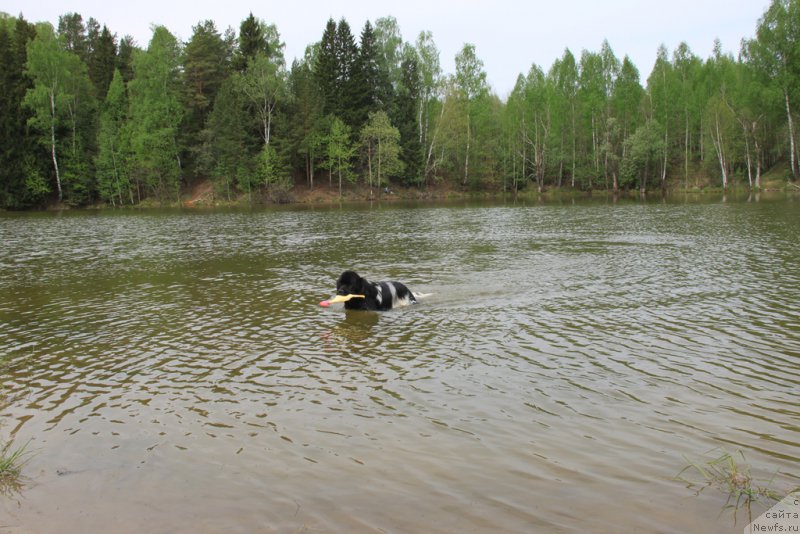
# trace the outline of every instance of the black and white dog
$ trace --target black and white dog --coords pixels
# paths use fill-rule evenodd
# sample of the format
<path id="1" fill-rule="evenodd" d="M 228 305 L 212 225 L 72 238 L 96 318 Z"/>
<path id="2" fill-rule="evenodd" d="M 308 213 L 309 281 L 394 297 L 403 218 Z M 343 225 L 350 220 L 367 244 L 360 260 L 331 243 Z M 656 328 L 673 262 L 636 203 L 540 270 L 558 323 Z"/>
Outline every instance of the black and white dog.
<path id="1" fill-rule="evenodd" d="M 371 282 L 360 276 L 356 272 L 348 270 L 342 273 L 338 279 L 336 286 L 338 295 L 346 296 L 351 294 L 364 296 L 364 298 L 354 298 L 344 303 L 345 309 L 354 310 L 378 310 L 382 311 L 389 310 L 395 307 L 417 303 L 417 297 L 404 284 L 397 282 Z"/>

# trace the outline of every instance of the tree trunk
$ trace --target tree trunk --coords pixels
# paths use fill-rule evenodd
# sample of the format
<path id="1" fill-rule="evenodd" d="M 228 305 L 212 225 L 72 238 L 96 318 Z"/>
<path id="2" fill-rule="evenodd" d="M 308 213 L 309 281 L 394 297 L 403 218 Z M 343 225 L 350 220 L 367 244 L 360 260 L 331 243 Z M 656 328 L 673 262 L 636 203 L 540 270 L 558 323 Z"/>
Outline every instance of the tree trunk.
<path id="1" fill-rule="evenodd" d="M 523 140 L 522 153 L 522 172 L 521 179 L 522 183 L 526 183 L 527 179 L 527 145 L 525 137 Z M 518 190 L 518 183 L 515 183 L 515 194 Z"/>
<path id="2" fill-rule="evenodd" d="M 793 180 L 795 182 L 798 178 L 798 171 L 796 157 L 796 151 L 794 127 L 790 105 L 788 89 L 784 88 L 785 105 L 787 114 L 788 125 L 790 145 L 790 163 Z"/>
<path id="3" fill-rule="evenodd" d="M 647 183 L 647 178 L 649 173 L 650 161 L 650 156 L 648 156 L 645 162 L 645 166 L 641 181 L 640 182 L 640 194 L 643 195 L 646 193 Z"/>
<path id="4" fill-rule="evenodd" d="M 746 121 L 741 121 L 745 142 L 745 150 L 748 179 L 750 189 L 752 190 L 754 185 L 753 181 L 752 168 L 752 163 L 749 142 L 749 137 L 747 125 Z"/>
<path id="5" fill-rule="evenodd" d="M 690 137 L 689 134 L 689 118 L 688 109 L 685 109 L 685 184 L 684 188 L 688 189 L 689 163 L 689 141 Z"/>
<path id="6" fill-rule="evenodd" d="M 429 173 L 432 172 L 435 167 L 435 161 L 432 165 L 431 161 L 437 136 L 439 131 L 441 122 L 444 115 L 445 106 L 442 103 L 439 119 L 436 124 L 436 128 L 434 132 L 433 137 L 429 146 L 428 153 L 426 161 L 425 176 L 425 181 L 426 187 Z"/>
<path id="7" fill-rule="evenodd" d="M 380 198 L 380 192 L 382 183 L 381 168 L 381 150 L 382 148 L 380 135 L 378 138 L 377 162 L 377 175 L 376 177 L 379 194 Z"/>
<path id="8" fill-rule="evenodd" d="M 575 107 L 573 102 L 572 107 L 572 168 L 571 185 L 574 190 L 575 187 L 576 161 L 576 140 Z"/>
<path id="9" fill-rule="evenodd" d="M 368 159 L 368 178 L 370 193 L 371 195 L 372 189 L 372 151 L 371 138 L 368 141 L 368 153 L 367 151 Z"/>
<path id="10" fill-rule="evenodd" d="M 661 184 L 662 190 L 666 190 L 666 176 L 668 156 L 668 130 L 669 129 L 665 128 L 664 143 L 664 156 L 661 171 Z"/>
<path id="11" fill-rule="evenodd" d="M 755 185 L 756 189 L 761 190 L 761 158 L 760 149 L 757 136 L 755 133 L 756 127 L 756 123 L 753 124 L 754 138 L 755 151 L 756 163 L 756 172 Z"/>
<path id="12" fill-rule="evenodd" d="M 307 181 L 310 190 L 313 189 L 313 180 L 311 162 L 310 152 L 307 152 L 305 160 L 306 166 Z"/>
<path id="13" fill-rule="evenodd" d="M 604 158 L 604 174 L 605 190 L 608 191 L 609 185 L 608 177 L 609 173 L 609 154 L 611 146 L 610 131 L 607 123 L 606 128 Z"/>
<path id="14" fill-rule="evenodd" d="M 712 141 L 714 145 L 721 171 L 723 185 L 723 189 L 727 190 L 728 184 L 728 180 L 725 157 L 722 141 L 718 113 L 715 116 L 715 129 L 712 133 Z M 713 135 L 715 131 L 716 136 Z"/>
<path id="15" fill-rule="evenodd" d="M 598 147 L 596 121 L 595 114 L 593 110 L 591 115 L 592 133 L 592 147 L 594 167 L 594 174 L 596 175 L 599 171 Z M 590 191 L 593 187 L 592 180 L 592 176 L 589 172 L 589 182 L 588 187 Z"/>
<path id="16" fill-rule="evenodd" d="M 61 202 L 63 198 L 60 175 L 56 152 L 55 131 L 55 125 L 56 117 L 54 91 L 51 91 L 49 95 L 50 96 L 51 114 L 51 154 L 55 172 L 58 192 L 58 201 Z"/>
<path id="17" fill-rule="evenodd" d="M 116 158 L 113 140 L 112 137 L 111 146 L 111 153 L 115 185 L 116 183 L 117 194 L 120 202 L 120 206 L 124 204 L 122 197 L 121 185 L 117 168 Z M 112 200 L 112 204 L 115 208 L 114 196 L 112 192 L 111 196 Z"/>
<path id="18" fill-rule="evenodd" d="M 559 166 L 558 181 L 558 188 L 561 188 L 563 181 L 563 174 L 564 152 L 564 138 L 563 127 L 560 131 L 561 134 L 560 137 Z"/>
<path id="19" fill-rule="evenodd" d="M 464 181 L 463 185 L 466 186 L 468 180 L 469 168 L 469 158 L 471 135 L 471 129 L 470 120 L 468 116 L 467 127 L 467 134 L 466 151 L 465 160 L 464 177 Z"/>

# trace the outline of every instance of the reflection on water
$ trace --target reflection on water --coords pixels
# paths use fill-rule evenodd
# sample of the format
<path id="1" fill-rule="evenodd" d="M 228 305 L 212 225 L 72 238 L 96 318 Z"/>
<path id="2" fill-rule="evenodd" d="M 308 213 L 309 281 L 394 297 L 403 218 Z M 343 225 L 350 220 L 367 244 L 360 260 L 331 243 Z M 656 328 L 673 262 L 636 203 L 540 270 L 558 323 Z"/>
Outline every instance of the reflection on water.
<path id="1" fill-rule="evenodd" d="M 188 213 L 3 215 L 0 223 L 0 355 L 6 362 L 3 394 L 9 399 L 0 431 L 37 451 L 25 468 L 30 480 L 21 500 L 0 507 L 0 526 L 41 532 L 354 531 L 677 531 L 730 532 L 733 518 L 720 512 L 726 497 L 707 492 L 698 497 L 671 479 L 687 462 L 717 447 L 743 450 L 756 475 L 787 489 L 800 484 L 800 332 L 797 207 L 789 201 L 751 203 L 416 207 L 377 206 L 370 209 Z M 318 302 L 332 293 L 337 275 L 348 267 L 372 279 L 395 279 L 432 296 L 417 305 L 380 314 L 319 308 Z"/>

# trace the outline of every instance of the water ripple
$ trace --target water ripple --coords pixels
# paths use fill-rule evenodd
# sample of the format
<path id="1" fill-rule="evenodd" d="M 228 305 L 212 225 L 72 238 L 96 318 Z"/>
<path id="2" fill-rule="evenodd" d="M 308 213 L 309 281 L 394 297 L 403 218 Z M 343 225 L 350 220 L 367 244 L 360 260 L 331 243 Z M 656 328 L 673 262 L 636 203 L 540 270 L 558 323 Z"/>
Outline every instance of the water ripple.
<path id="1" fill-rule="evenodd" d="M 793 205 L 618 205 L 393 209 L 18 216 L 0 216 L 0 356 L 6 363 L 4 433 L 34 444 L 33 472 L 45 474 L 13 516 L 22 524 L 48 531 L 49 502 L 86 507 L 56 473 L 71 472 L 88 490 L 82 499 L 100 498 L 110 479 L 127 481 L 113 496 L 133 504 L 125 511 L 110 504 L 96 515 L 100 522 L 119 516 L 131 526 L 193 524 L 194 511 L 182 503 L 203 498 L 210 479 L 218 498 L 201 526 L 295 530 L 304 524 L 324 530 L 432 530 L 426 516 L 444 518 L 448 531 L 485 526 L 507 531 L 586 528 L 625 517 L 629 529 L 648 529 L 647 517 L 676 529 L 725 531 L 711 498 L 687 505 L 683 488 L 664 483 L 690 458 L 718 446 L 742 448 L 751 462 L 781 484 L 797 484 L 800 455 L 800 319 L 795 244 L 786 220 L 797 221 Z M 332 293 L 335 277 L 347 267 L 376 279 L 399 279 L 431 297 L 416 306 L 380 314 L 319 308 L 318 301 Z M 161 510 L 151 497 L 155 487 L 168 505 Z M 676 505 L 686 517 L 674 518 Z"/>

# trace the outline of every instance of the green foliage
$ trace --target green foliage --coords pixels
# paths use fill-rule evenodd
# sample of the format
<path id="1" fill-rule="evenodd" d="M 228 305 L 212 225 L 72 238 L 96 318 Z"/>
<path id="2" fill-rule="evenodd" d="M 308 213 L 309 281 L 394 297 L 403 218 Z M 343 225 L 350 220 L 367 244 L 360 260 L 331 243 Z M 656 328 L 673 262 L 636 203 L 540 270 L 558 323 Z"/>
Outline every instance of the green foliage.
<path id="1" fill-rule="evenodd" d="M 340 67 L 337 57 L 337 34 L 335 22 L 331 17 L 328 21 L 314 59 L 315 63 L 313 69 L 319 91 L 323 102 L 322 109 L 324 115 L 335 114 L 340 111 L 341 85 Z"/>
<path id="2" fill-rule="evenodd" d="M 133 204 L 132 185 L 130 181 L 127 162 L 129 157 L 128 139 L 125 137 L 128 105 L 127 96 L 120 71 L 116 70 L 108 91 L 101 111 L 98 135 L 98 153 L 95 159 L 98 192 L 101 199 L 114 205 L 123 205 L 127 202 Z"/>
<path id="3" fill-rule="evenodd" d="M 177 138 L 184 111 L 180 98 L 182 84 L 180 75 L 181 51 L 177 40 L 164 26 L 157 26 L 154 30 L 148 49 L 135 55 L 133 64 L 134 78 L 129 84 L 130 113 L 129 130 L 132 151 L 131 172 L 138 188 L 142 188 L 163 201 L 178 198 L 182 175 Z"/>
<path id="4" fill-rule="evenodd" d="M 786 121 L 789 145 L 789 157 L 792 179 L 796 181 L 800 176 L 800 149 L 797 138 L 796 114 L 800 103 L 800 39 L 800 0 L 773 0 L 758 23 L 756 38 L 743 43 L 743 55 L 765 84 L 771 86 L 777 97 L 772 103 L 773 114 L 777 115 L 779 109 L 785 114 L 782 119 Z"/>
<path id="5" fill-rule="evenodd" d="M 197 137 L 204 126 L 219 89 L 229 74 L 229 60 L 231 52 L 212 21 L 206 20 L 193 27 L 193 34 L 183 52 L 183 76 L 186 112 L 183 121 L 182 132 L 190 147 L 199 144 Z"/>
<path id="6" fill-rule="evenodd" d="M 290 95 L 289 114 L 295 119 L 290 122 L 290 134 L 292 146 L 290 152 L 295 154 L 294 167 L 304 169 L 309 188 L 314 186 L 314 166 L 316 159 L 320 157 L 319 140 L 327 129 L 321 126 L 322 101 L 318 86 L 314 82 L 311 57 L 308 57 L 301 62 L 294 61 L 289 78 L 289 91 Z"/>
<path id="7" fill-rule="evenodd" d="M 270 25 L 261 20 L 255 18 L 252 13 L 241 23 L 238 42 L 238 47 L 233 58 L 233 67 L 241 73 L 246 70 L 250 61 L 260 53 L 270 58 L 273 62 L 281 65 L 285 64 L 283 54 L 284 44 L 280 41 L 280 37 L 277 29 L 274 25 Z"/>
<path id="8" fill-rule="evenodd" d="M 31 113 L 30 109 L 23 105 L 26 92 L 32 87 L 32 81 L 25 73 L 27 58 L 27 45 L 35 36 L 34 27 L 21 18 L 0 21 L 0 208 L 24 208 L 36 203 L 48 192 L 45 179 L 45 186 L 41 188 L 41 183 L 34 181 L 28 184 L 28 179 L 34 175 L 41 176 L 47 168 L 45 160 L 33 157 L 39 150 L 36 140 L 27 126 Z M 29 185 L 40 185 L 34 188 Z"/>
<path id="9" fill-rule="evenodd" d="M 362 178 L 365 183 L 386 184 L 396 180 L 416 187 L 444 181 L 451 187 L 514 191 L 535 185 L 540 192 L 550 187 L 619 189 L 703 185 L 703 181 L 760 188 L 762 175 L 777 165 L 788 168 L 787 179 L 800 179 L 800 147 L 797 130 L 800 87 L 800 0 L 772 0 L 737 58 L 722 53 L 719 43 L 710 57 L 701 61 L 684 42 L 671 52 L 661 46 L 651 73 L 642 76 L 628 57 L 617 58 L 607 41 L 596 51 L 583 51 L 577 60 L 569 49 L 547 69 L 533 64 L 504 102 L 492 92 L 474 45 L 467 44 L 456 54 L 454 73 L 444 76 L 431 32 L 421 32 L 413 45 L 404 41 L 395 17 L 366 21 L 357 44 L 346 19 L 328 21 L 321 36 L 287 72 L 278 28 L 250 14 L 237 29 L 220 34 L 212 20 L 198 23 L 185 46 L 162 27 L 156 27 L 146 50 L 140 50 L 128 35 L 118 41 L 110 29 L 75 12 L 61 15 L 56 32 L 49 24 L 30 25 L 21 18 L 0 17 L 0 208 L 23 208 L 57 201 L 82 206 L 98 199 L 113 205 L 131 204 L 148 197 L 174 202 L 187 181 L 208 177 L 215 183 L 215 191 L 228 198 L 262 191 L 276 198 L 303 176 L 309 187 L 318 186 L 318 169 L 328 169 L 329 188 Z M 364 150 L 365 159 L 354 158 L 354 142 Z"/>
<path id="10" fill-rule="evenodd" d="M 72 52 L 79 57 L 82 61 L 86 62 L 89 55 L 89 44 L 86 32 L 86 27 L 80 14 L 73 12 L 59 16 L 59 20 L 57 32 L 61 39 L 65 50 Z"/>
<path id="11" fill-rule="evenodd" d="M 114 76 L 116 65 L 117 48 L 114 36 L 110 32 L 106 26 L 103 26 L 102 32 L 90 43 L 90 50 L 88 62 L 88 73 L 94 87 L 96 98 L 102 101 L 105 97 Z"/>
<path id="12" fill-rule="evenodd" d="M 358 58 L 358 49 L 356 45 L 348 23 L 343 19 L 337 24 L 331 18 L 327 23 L 315 60 L 314 71 L 321 94 L 323 105 L 323 114 L 344 118 L 351 128 L 354 121 L 358 119 L 358 110 L 363 99 L 369 97 L 369 88 L 355 87 L 353 79 L 356 72 L 356 62 Z"/>
<path id="13" fill-rule="evenodd" d="M 91 198 L 92 179 L 86 151 L 92 141 L 92 121 L 94 104 L 86 66 L 76 54 L 64 49 L 48 24 L 37 27 L 37 36 L 28 46 L 27 75 L 35 82 L 25 95 L 24 104 L 34 112 L 28 123 L 38 134 L 39 143 L 48 151 L 51 158 L 59 201 L 65 199 L 79 204 Z"/>
<path id="14" fill-rule="evenodd" d="M 403 41 L 397 19 L 391 16 L 388 16 L 377 19 L 375 25 L 375 36 L 380 58 L 380 66 L 386 76 L 386 83 L 388 84 L 385 88 L 388 97 L 390 97 L 391 88 L 396 87 L 401 83 L 402 77 L 402 71 L 401 64 L 403 56 Z"/>
<path id="15" fill-rule="evenodd" d="M 133 37 L 126 36 L 121 39 L 118 50 L 117 61 L 117 65 L 123 77 L 123 81 L 127 84 L 133 79 L 133 58 L 134 52 L 137 48 L 134 43 Z"/>
<path id="16" fill-rule="evenodd" d="M 420 86 L 421 80 L 418 69 L 418 62 L 415 50 L 409 46 L 405 50 L 404 56 L 401 67 L 403 75 L 396 100 L 396 112 L 398 128 L 400 134 L 401 160 L 405 169 L 404 176 L 407 184 L 420 184 L 422 180 L 422 148 L 418 112 L 422 104 L 420 98 Z"/>
<path id="17" fill-rule="evenodd" d="M 625 140 L 626 156 L 622 162 L 622 186 L 630 186 L 637 184 L 640 191 L 646 191 L 648 182 L 659 163 L 664 147 L 661 126 L 656 119 L 651 119 L 641 126 L 637 128 L 635 132 Z"/>
<path id="18" fill-rule="evenodd" d="M 360 135 L 363 150 L 365 151 L 368 162 L 368 176 L 370 188 L 374 185 L 381 187 L 387 183 L 389 177 L 397 177 L 404 171 L 404 165 L 400 158 L 400 142 L 401 136 L 399 130 L 391 124 L 389 117 L 384 111 L 370 113 L 367 122 L 361 130 Z"/>
<path id="19" fill-rule="evenodd" d="M 356 153 L 356 148 L 351 139 L 351 128 L 336 116 L 330 120 L 330 129 L 324 143 L 327 148 L 326 160 L 323 162 L 323 167 L 329 170 L 331 181 L 334 172 L 338 178 L 338 186 L 340 197 L 342 193 L 343 180 L 351 182 L 355 180 L 355 176 L 352 171 L 352 159 Z"/>
<path id="20" fill-rule="evenodd" d="M 489 90 L 482 60 L 477 57 L 475 46 L 467 42 L 455 58 L 455 83 L 460 92 L 461 96 L 469 102 L 487 94 Z"/>
<path id="21" fill-rule="evenodd" d="M 237 70 L 242 71 L 246 70 L 248 62 L 255 57 L 257 51 L 266 52 L 267 48 L 266 37 L 263 35 L 262 24 L 253 16 L 252 11 L 247 18 L 240 24 L 239 40 L 239 44 L 236 57 L 234 63 Z"/>
<path id="22" fill-rule="evenodd" d="M 365 123 L 370 113 L 376 111 L 385 105 L 385 89 L 388 83 L 385 74 L 385 70 L 381 69 L 379 51 L 371 24 L 367 21 L 361 34 L 360 46 L 354 65 L 354 72 L 347 85 L 347 93 L 350 98 L 350 106 L 347 110 L 349 118 L 347 122 L 358 129 Z"/>
<path id="23" fill-rule="evenodd" d="M 441 108 L 441 103 L 437 98 L 443 88 L 439 52 L 433 39 L 431 32 L 422 31 L 417 39 L 415 49 L 418 59 L 418 68 L 420 88 L 418 118 L 420 135 L 422 175 L 421 179 L 425 184 L 434 170 L 436 161 L 433 156 L 436 135 L 437 108 Z"/>
<path id="24" fill-rule="evenodd" d="M 236 77 L 237 88 L 252 110 L 253 114 L 257 119 L 257 130 L 265 144 L 269 144 L 271 139 L 273 124 L 278 104 L 286 98 L 286 73 L 280 64 L 274 62 L 270 57 L 263 53 L 257 53 L 255 57 L 249 61 L 246 72 Z"/>
<path id="25" fill-rule="evenodd" d="M 201 171 L 210 176 L 216 187 L 228 200 L 232 199 L 233 190 L 237 185 L 243 191 L 250 192 L 254 184 L 248 179 L 253 173 L 249 168 L 249 146 L 247 125 L 250 117 L 246 111 L 246 103 L 237 88 L 235 78 L 229 78 L 222 85 L 217 95 L 214 107 L 207 122 L 207 127 L 204 131 L 204 147 L 203 156 L 199 164 Z"/>
<path id="26" fill-rule="evenodd" d="M 257 175 L 260 183 L 265 185 L 273 200 L 279 200 L 283 198 L 283 194 L 290 186 L 290 178 L 285 161 L 276 144 L 273 143 L 269 145 L 264 145 L 257 158 Z"/>

